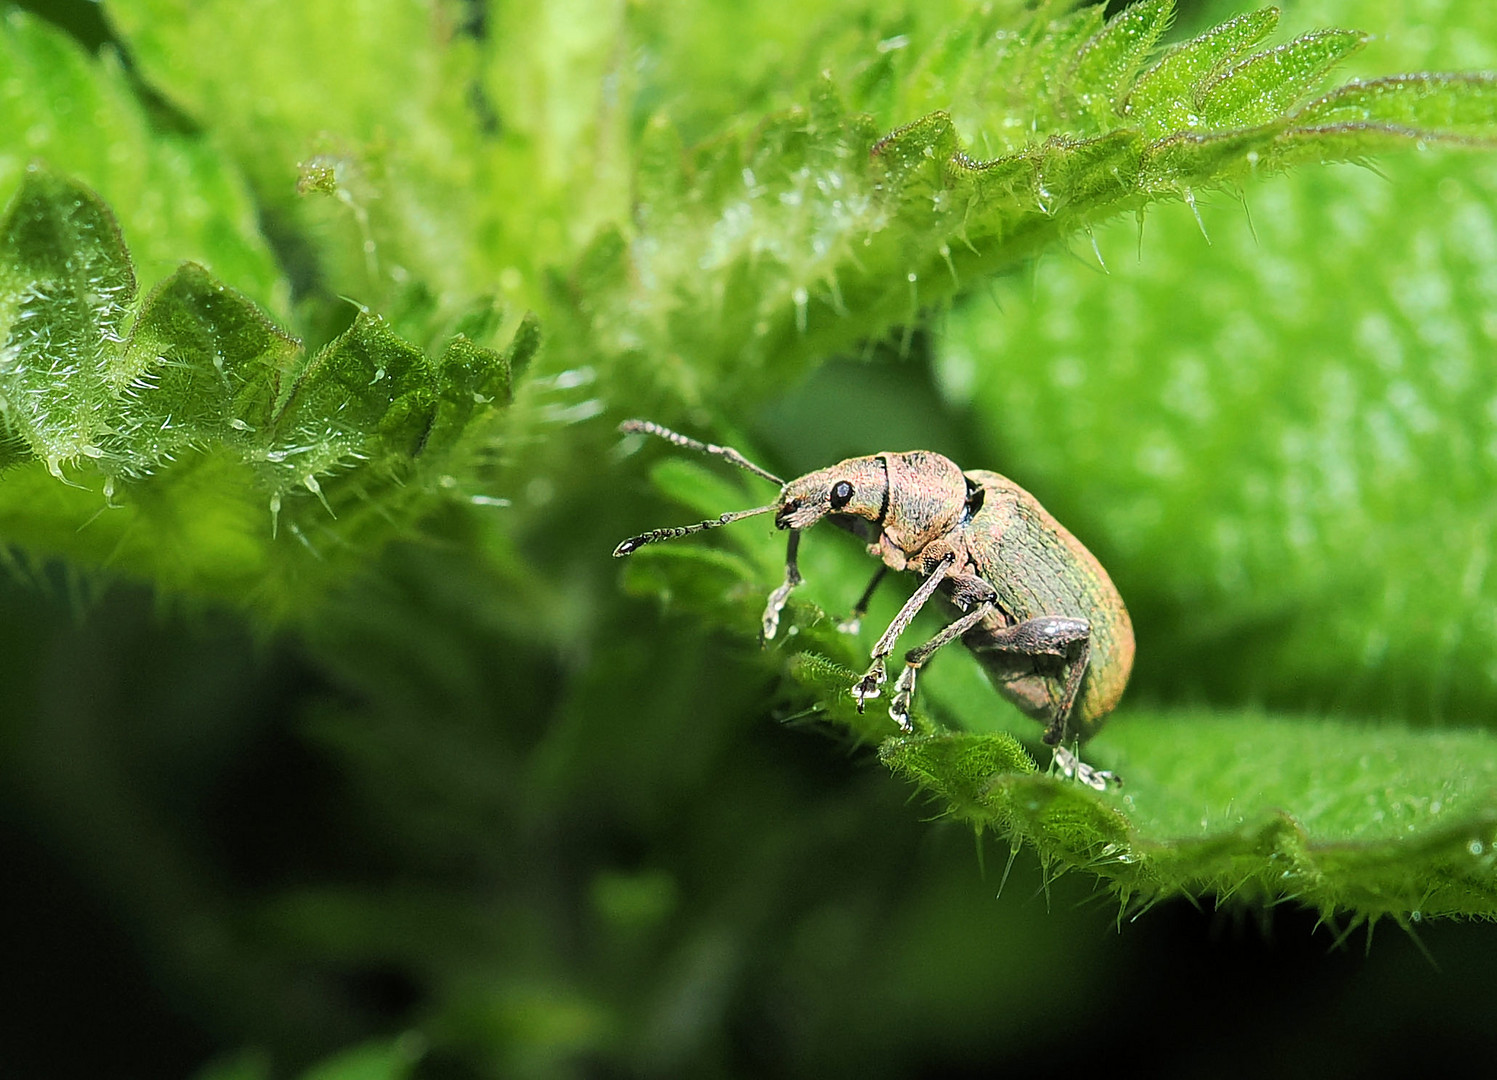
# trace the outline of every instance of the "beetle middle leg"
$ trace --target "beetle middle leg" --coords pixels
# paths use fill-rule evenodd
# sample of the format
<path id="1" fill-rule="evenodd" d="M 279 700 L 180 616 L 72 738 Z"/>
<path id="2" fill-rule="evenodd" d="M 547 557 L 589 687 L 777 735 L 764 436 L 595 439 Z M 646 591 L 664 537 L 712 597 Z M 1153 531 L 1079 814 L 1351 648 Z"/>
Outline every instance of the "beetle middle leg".
<path id="1" fill-rule="evenodd" d="M 879 696 L 879 688 L 887 679 L 885 662 L 899 636 L 935 592 L 954 564 L 956 556 L 948 554 L 939 562 L 934 570 L 906 602 L 872 650 L 873 663 L 860 680 L 853 685 L 851 692 L 857 700 L 858 711 L 862 712 L 867 699 Z"/>
<path id="2" fill-rule="evenodd" d="M 889 570 L 888 564 L 881 564 L 848 617 L 837 625 L 837 630 L 843 634 L 855 635 L 860 631 L 862 619 L 866 614 L 873 595 Z"/>
<path id="3" fill-rule="evenodd" d="M 905 667 L 896 682 L 889 710 L 890 715 L 903 731 L 909 732 L 913 729 L 908 715 L 913 698 L 918 671 L 937 650 L 959 637 L 975 626 L 995 608 L 990 598 L 980 603 L 966 614 L 953 621 L 925 643 L 909 651 L 905 657 Z"/>

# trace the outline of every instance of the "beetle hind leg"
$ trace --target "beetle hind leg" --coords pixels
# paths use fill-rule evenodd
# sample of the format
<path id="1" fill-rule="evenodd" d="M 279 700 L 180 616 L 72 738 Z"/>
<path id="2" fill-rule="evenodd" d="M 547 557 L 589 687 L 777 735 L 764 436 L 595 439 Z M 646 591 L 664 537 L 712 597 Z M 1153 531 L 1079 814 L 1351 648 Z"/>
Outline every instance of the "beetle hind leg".
<path id="1" fill-rule="evenodd" d="M 1067 668 L 1064 687 L 1060 701 L 1056 704 L 1052 718 L 1042 738 L 1045 745 L 1056 747 L 1064 740 L 1079 691 L 1081 682 L 1089 666 L 1090 654 L 1089 627 L 1081 620 L 1065 620 L 1072 622 L 1080 622 L 1085 629 L 1080 638 L 1066 643 L 1063 653 Z M 1062 630 L 1055 636 L 1062 637 L 1066 632 Z"/>
<path id="2" fill-rule="evenodd" d="M 1076 752 L 1064 743 L 1075 734 L 1070 725 L 1091 659 L 1090 624 L 1084 619 L 1062 616 L 1039 616 L 968 643 L 978 653 L 997 653 L 1013 658 L 1018 663 L 1004 686 L 1004 693 L 1028 714 L 1047 721 L 1042 743 L 1052 748 L 1054 765 L 1069 779 L 1075 779 L 1097 790 L 1105 790 L 1109 783 L 1121 784 L 1121 780 L 1109 771 L 1096 769 L 1082 761 Z M 1051 677 L 1064 680 L 1058 701 L 1051 696 Z"/>
<path id="3" fill-rule="evenodd" d="M 1090 624 L 1084 619 L 1055 615 L 1036 617 L 1006 628 L 984 633 L 967 644 L 978 654 L 994 654 L 1016 665 L 1004 675 L 1005 695 L 1018 702 L 1027 714 L 1049 719 L 1042 740 L 1048 746 L 1056 746 L 1065 739 L 1073 710 L 1090 661 Z M 1053 698 L 1050 691 L 1041 689 L 1043 683 L 1039 676 L 1055 676 L 1064 680 L 1059 701 Z"/>

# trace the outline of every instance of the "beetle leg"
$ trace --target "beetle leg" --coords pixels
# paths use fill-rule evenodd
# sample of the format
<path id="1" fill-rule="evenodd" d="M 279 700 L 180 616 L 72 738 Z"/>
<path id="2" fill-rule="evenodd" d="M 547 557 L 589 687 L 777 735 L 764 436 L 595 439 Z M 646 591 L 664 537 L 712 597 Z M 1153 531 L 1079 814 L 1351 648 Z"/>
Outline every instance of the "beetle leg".
<path id="1" fill-rule="evenodd" d="M 877 571 L 859 599 L 848 617 L 837 625 L 838 631 L 845 634 L 854 635 L 860 631 L 862 618 L 866 615 L 868 607 L 877 588 L 889 570 L 888 564 L 882 564 Z"/>
<path id="2" fill-rule="evenodd" d="M 989 634 L 982 643 L 973 643 L 974 651 L 1008 653 L 1028 657 L 1050 656 L 1059 658 L 1066 663 L 1065 680 L 1060 701 L 1052 706 L 1050 719 L 1041 741 L 1053 748 L 1054 763 L 1067 778 L 1073 778 L 1097 790 L 1105 790 L 1108 783 L 1121 784 L 1121 779 L 1109 771 L 1096 769 L 1082 761 L 1075 751 L 1064 745 L 1072 712 L 1090 661 L 1090 625 L 1086 620 L 1063 616 L 1041 616 Z"/>
<path id="3" fill-rule="evenodd" d="M 1066 664 L 1065 681 L 1060 701 L 1051 705 L 1049 721 L 1042 742 L 1052 747 L 1058 745 L 1065 736 L 1071 713 L 1090 659 L 1090 625 L 1085 619 L 1053 615 L 1032 618 L 1018 624 L 986 634 L 981 641 L 969 643 L 974 651 L 1007 653 L 1025 657 L 1056 657 Z"/>
<path id="4" fill-rule="evenodd" d="M 955 561 L 955 555 L 948 554 L 938 564 L 936 568 L 906 602 L 872 650 L 873 663 L 865 674 L 852 688 L 852 694 L 857 700 L 859 712 L 863 712 L 865 700 L 879 696 L 879 688 L 886 680 L 885 658 L 889 655 L 899 636 L 937 589 Z"/>
<path id="5" fill-rule="evenodd" d="M 1054 748 L 1054 763 L 1068 780 L 1072 778 L 1098 791 L 1104 791 L 1109 783 L 1121 785 L 1123 780 L 1111 771 L 1097 769 L 1083 762 L 1076 753 L 1063 745 L 1059 745 Z"/>
<path id="6" fill-rule="evenodd" d="M 905 667 L 896 682 L 889 710 L 891 718 L 906 732 L 912 731 L 909 715 L 918 671 L 937 650 L 964 634 L 992 611 L 994 606 L 991 600 L 982 602 L 971 611 L 950 623 L 928 641 L 907 653 L 905 657 Z"/>
<path id="7" fill-rule="evenodd" d="M 862 713 L 866 699 L 879 697 L 880 687 L 887 679 L 885 660 L 882 656 L 875 656 L 869 669 L 850 690 L 857 701 L 858 712 Z"/>
<path id="8" fill-rule="evenodd" d="M 1066 733 L 1067 723 L 1072 712 L 1082 679 L 1089 667 L 1090 657 L 1089 624 L 1085 636 L 1073 646 L 1069 657 L 1070 665 L 1060 704 L 1056 708 L 1054 716 L 1042 739 L 1047 745 L 1058 746 Z"/>
<path id="9" fill-rule="evenodd" d="M 784 582 L 772 592 L 768 600 L 762 619 L 762 634 L 765 641 L 773 639 L 777 632 L 780 616 L 791 590 L 803 581 L 798 569 L 797 556 L 800 534 L 799 530 L 791 530 L 787 544 L 786 569 Z"/>

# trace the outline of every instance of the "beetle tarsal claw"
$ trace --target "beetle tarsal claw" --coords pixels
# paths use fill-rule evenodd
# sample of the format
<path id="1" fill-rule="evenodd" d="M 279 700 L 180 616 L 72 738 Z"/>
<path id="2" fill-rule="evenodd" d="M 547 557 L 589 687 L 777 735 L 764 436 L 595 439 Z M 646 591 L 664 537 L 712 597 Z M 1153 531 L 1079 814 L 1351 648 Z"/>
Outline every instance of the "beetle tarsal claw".
<path id="1" fill-rule="evenodd" d="M 857 700 L 859 713 L 863 711 L 866 700 L 879 697 L 881 692 L 879 688 L 887 679 L 884 659 L 880 657 L 875 659 L 873 663 L 864 675 L 851 689 L 853 695 Z"/>
<path id="2" fill-rule="evenodd" d="M 911 665 L 906 665 L 895 685 L 895 691 L 891 699 L 889 710 L 890 716 L 903 731 L 909 732 L 913 730 L 909 715 L 915 687 L 917 668 Z"/>
<path id="3" fill-rule="evenodd" d="M 838 623 L 836 628 L 839 633 L 850 635 L 855 635 L 861 632 L 861 616 L 852 616 Z"/>
<path id="4" fill-rule="evenodd" d="M 794 586 L 793 582 L 786 580 L 770 594 L 762 619 L 762 633 L 765 641 L 772 640 L 776 635 L 782 611 L 787 601 L 789 593 Z"/>
<path id="5" fill-rule="evenodd" d="M 1067 779 L 1074 779 L 1087 786 L 1099 791 L 1104 791 L 1109 784 L 1121 785 L 1123 780 L 1110 771 L 1097 769 L 1085 763 L 1073 752 L 1064 746 L 1055 746 L 1053 753 L 1054 764 Z"/>

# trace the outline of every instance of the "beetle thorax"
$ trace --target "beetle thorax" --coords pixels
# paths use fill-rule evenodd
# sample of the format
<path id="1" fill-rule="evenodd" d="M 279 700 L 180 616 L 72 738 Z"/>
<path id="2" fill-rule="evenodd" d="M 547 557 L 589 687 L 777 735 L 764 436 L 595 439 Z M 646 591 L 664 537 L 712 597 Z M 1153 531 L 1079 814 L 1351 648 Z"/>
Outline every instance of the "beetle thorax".
<path id="1" fill-rule="evenodd" d="M 959 466 L 943 456 L 929 451 L 881 454 L 888 472 L 890 499 L 881 524 L 886 540 L 908 558 L 913 558 L 932 541 L 948 536 L 959 523 L 967 497 L 967 484 Z"/>

